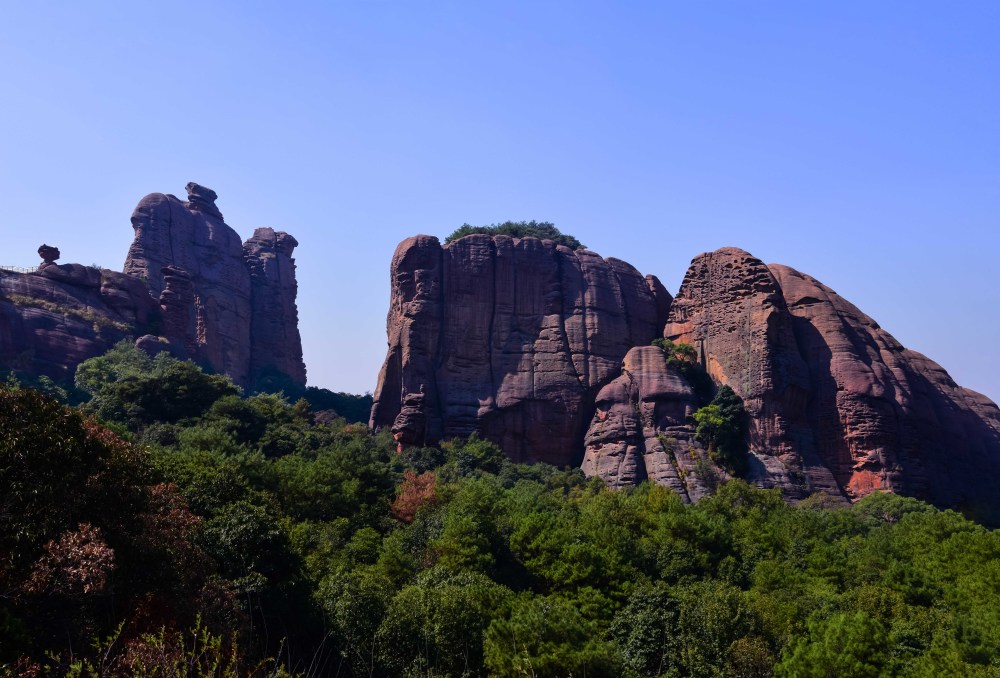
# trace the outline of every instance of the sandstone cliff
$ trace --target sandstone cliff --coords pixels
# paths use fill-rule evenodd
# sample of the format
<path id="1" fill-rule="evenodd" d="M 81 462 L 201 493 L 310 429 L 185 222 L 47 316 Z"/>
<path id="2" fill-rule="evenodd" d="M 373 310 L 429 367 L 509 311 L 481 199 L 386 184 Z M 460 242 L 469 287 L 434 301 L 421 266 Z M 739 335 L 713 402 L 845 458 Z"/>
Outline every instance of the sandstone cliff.
<path id="1" fill-rule="evenodd" d="M 599 475 L 612 487 L 631 486 L 646 479 L 671 488 L 687 500 L 696 500 L 708 493 L 720 481 L 728 477 L 724 471 L 715 467 L 694 437 L 695 431 L 690 419 L 700 404 L 691 386 L 673 366 L 667 364 L 663 351 L 654 345 L 631 348 L 624 358 L 621 374 L 598 392 L 593 419 L 584 440 L 585 452 L 582 468 L 587 475 Z"/>
<path id="2" fill-rule="evenodd" d="M 140 280 L 117 272 L 74 264 L 51 264 L 34 273 L 24 274 L 0 270 L 0 369 L 14 370 L 33 376 L 48 376 L 58 381 L 71 381 L 77 364 L 102 353 L 124 338 L 150 332 L 156 323 L 160 309 Z"/>
<path id="3" fill-rule="evenodd" d="M 239 385 L 252 387 L 265 380 L 286 380 L 302 386 L 306 380 L 297 322 L 295 269 L 292 252 L 297 243 L 288 233 L 261 228 L 244 244 L 215 205 L 215 192 L 190 182 L 187 202 L 158 192 L 142 199 L 131 217 L 135 235 L 122 273 L 70 264 L 55 265 L 59 250 L 45 245 L 38 251 L 46 261 L 37 272 L 25 274 L 0 271 L 0 369 L 12 369 L 32 376 L 44 374 L 62 380 L 71 380 L 78 362 L 100 354 L 125 337 L 137 338 L 138 345 L 151 351 L 166 349 L 228 375 Z"/>
<path id="4" fill-rule="evenodd" d="M 674 300 L 653 276 L 643 278 L 626 263 L 528 238 L 474 235 L 441 247 L 435 238 L 420 236 L 403 241 L 393 257 L 388 356 L 379 378 L 371 422 L 374 428 L 390 427 L 402 445 L 419 445 L 476 432 L 497 442 L 513 460 L 574 464 L 620 488 L 649 478 L 694 501 L 727 477 L 695 440 L 692 413 L 704 404 L 659 348 L 647 346 L 654 335 L 694 346 L 698 362 L 716 385 L 729 385 L 743 400 L 747 412 L 748 480 L 764 487 L 778 487 L 793 501 L 818 491 L 851 501 L 877 490 L 895 491 L 959 509 L 1000 524 L 1000 409 L 986 397 L 958 386 L 939 365 L 904 347 L 859 310 L 814 279 L 781 265 L 767 265 L 741 249 L 725 248 L 695 257 Z"/>
<path id="5" fill-rule="evenodd" d="M 655 278 L 646 279 L 624 262 L 532 238 L 480 235 L 468 236 L 442 247 L 436 238 L 421 235 L 401 242 L 394 255 L 390 272 L 392 292 L 388 321 L 389 350 L 376 389 L 371 423 L 374 428 L 390 427 L 401 444 L 421 445 L 476 432 L 495 440 L 517 461 L 545 461 L 556 464 L 579 464 L 582 456 L 580 441 L 592 414 L 596 392 L 618 374 L 622 360 L 630 347 L 647 344 L 659 334 L 670 297 Z"/>

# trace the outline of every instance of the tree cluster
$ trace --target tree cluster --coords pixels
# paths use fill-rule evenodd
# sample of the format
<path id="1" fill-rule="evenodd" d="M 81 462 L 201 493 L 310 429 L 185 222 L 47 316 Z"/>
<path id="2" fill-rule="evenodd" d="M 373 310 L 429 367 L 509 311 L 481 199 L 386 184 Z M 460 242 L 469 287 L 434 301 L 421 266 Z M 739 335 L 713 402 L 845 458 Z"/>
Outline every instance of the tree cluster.
<path id="1" fill-rule="evenodd" d="M 560 232 L 552 222 L 539 222 L 533 221 L 507 221 L 502 223 L 485 226 L 475 226 L 464 224 L 444 239 L 446 244 L 472 234 L 507 235 L 515 238 L 534 237 L 541 239 L 551 240 L 560 245 L 564 245 L 574 250 L 586 248 L 583 244 L 574 237 Z"/>
<path id="2" fill-rule="evenodd" d="M 81 412 L 26 389 L 0 388 L 0 601 L 0 673 L 67 673 L 88 666 L 95 676 L 163 672 L 207 657 L 186 675 L 259 675 L 434 676 L 752 676 L 997 675 L 1000 663 L 1000 535 L 953 513 L 890 494 L 874 494 L 848 508 L 820 495 L 791 507 L 779 495 L 733 480 L 693 506 L 659 485 L 612 492 L 575 469 L 512 464 L 496 446 L 475 437 L 397 453 L 392 438 L 341 419 L 319 424 L 306 401 L 290 402 L 280 394 L 243 395 L 165 357 L 154 367 L 198 407 L 151 406 L 146 389 L 168 399 L 162 388 L 128 373 L 135 356 L 124 351 L 102 366 L 81 368 L 79 382 L 95 395 Z M 99 409 L 120 437 L 87 414 Z M 145 405 L 130 408 L 115 401 L 125 397 Z"/>

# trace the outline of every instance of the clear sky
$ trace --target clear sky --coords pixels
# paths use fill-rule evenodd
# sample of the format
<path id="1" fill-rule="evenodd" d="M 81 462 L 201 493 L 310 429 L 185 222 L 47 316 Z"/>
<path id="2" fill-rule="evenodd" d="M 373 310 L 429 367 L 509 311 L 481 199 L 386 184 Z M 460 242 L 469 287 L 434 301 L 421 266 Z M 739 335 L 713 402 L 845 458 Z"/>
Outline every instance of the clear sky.
<path id="1" fill-rule="evenodd" d="M 259 225 L 286 230 L 298 239 L 299 314 L 310 384 L 357 393 L 373 389 L 385 350 L 390 258 L 398 241 L 417 232 L 444 236 L 462 224 L 528 219 L 549 220 L 602 255 L 623 258 L 676 292 L 690 259 L 701 252 L 730 244 L 811 274 L 859 306 L 904 344 L 939 361 L 957 381 L 1000 400 L 1000 2 L 986 2 L 380 2 L 0 2 L 0 264 L 34 265 L 42 241 L 61 247 L 64 262 L 95 263 L 120 270 L 133 233 L 128 219 L 136 202 L 148 192 L 183 193 L 188 180 L 216 189 L 225 219 L 245 238 Z"/>

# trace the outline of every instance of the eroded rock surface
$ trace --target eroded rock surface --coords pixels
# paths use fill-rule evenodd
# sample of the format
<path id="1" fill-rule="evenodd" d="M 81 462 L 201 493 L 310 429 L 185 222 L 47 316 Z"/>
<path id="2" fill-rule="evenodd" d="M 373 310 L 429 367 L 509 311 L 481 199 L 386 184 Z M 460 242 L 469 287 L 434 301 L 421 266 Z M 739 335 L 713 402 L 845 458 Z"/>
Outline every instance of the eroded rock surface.
<path id="1" fill-rule="evenodd" d="M 190 182 L 187 186 L 189 199 L 186 203 L 171 195 L 156 193 L 148 195 L 140 201 L 131 218 L 135 236 L 125 263 L 124 272 L 146 281 L 151 294 L 158 298 L 165 288 L 163 269 L 168 266 L 183 270 L 189 275 L 195 292 L 196 335 L 186 338 L 184 343 L 195 342 L 197 358 L 207 363 L 216 371 L 228 374 L 239 384 L 246 385 L 250 382 L 250 363 L 251 285 L 250 274 L 243 262 L 243 244 L 237 233 L 222 220 L 222 215 L 214 206 L 215 192 Z"/>
<path id="2" fill-rule="evenodd" d="M 297 243 L 290 235 L 268 228 L 258 229 L 245 245 L 223 219 L 213 190 L 192 183 L 187 185 L 188 201 L 156 192 L 142 199 L 131 217 L 136 234 L 122 273 L 73 264 L 56 265 L 60 250 L 44 244 L 38 251 L 44 262 L 36 273 L 25 274 L 0 271 L 0 369 L 11 369 L 31 376 L 44 375 L 70 381 L 79 362 L 104 352 L 124 337 L 137 338 L 137 345 L 152 353 L 168 350 L 182 358 L 190 358 L 228 375 L 239 385 L 254 387 L 263 380 L 304 385 L 305 371 L 297 323 L 295 267 L 292 252 Z"/>
<path id="3" fill-rule="evenodd" d="M 435 237 L 419 236 L 401 242 L 390 265 L 392 290 L 388 323 L 389 350 L 377 385 L 371 423 L 374 428 L 390 427 L 401 445 L 420 445 L 476 432 L 498 442 L 513 460 L 527 462 L 540 460 L 559 465 L 579 463 L 582 456 L 581 442 L 598 390 L 618 375 L 622 359 L 632 346 L 648 344 L 659 333 L 670 298 L 656 279 L 647 280 L 625 262 L 604 259 L 592 252 L 555 245 L 552 241 L 480 234 L 468 236 L 442 247 Z"/>
<path id="4" fill-rule="evenodd" d="M 477 432 L 497 442 L 514 460 L 580 464 L 588 475 L 599 475 L 615 488 L 648 479 L 670 487 L 693 502 L 727 477 L 695 440 L 692 415 L 701 405 L 690 385 L 649 340 L 658 335 L 694 346 L 698 362 L 716 386 L 729 385 L 743 400 L 748 416 L 747 479 L 762 487 L 778 487 L 792 501 L 817 492 L 852 501 L 878 490 L 899 492 L 966 511 L 988 522 L 1000 524 L 1000 409 L 986 397 L 958 386 L 937 363 L 903 347 L 866 315 L 816 280 L 781 265 L 768 266 L 742 249 L 725 248 L 695 257 L 674 300 L 653 276 L 642 277 L 626 263 L 532 239 L 474 235 L 442 248 L 434 237 L 420 236 L 403 241 L 393 257 L 391 306 L 388 318 L 389 350 L 376 393 L 371 425 L 391 428 L 401 445 L 420 445 Z"/>
<path id="5" fill-rule="evenodd" d="M 872 319 L 817 280 L 783 265 L 770 265 L 793 317 L 796 340 L 809 371 L 813 391 L 807 410 L 820 458 L 833 474 L 841 490 L 853 500 L 880 488 L 918 497 L 1000 522 L 1000 411 L 986 396 L 958 386 L 940 366 L 917 352 L 906 349 Z"/>
<path id="6" fill-rule="evenodd" d="M 251 284 L 250 373 L 264 379 L 269 375 L 285 375 L 295 383 L 304 384 L 306 380 L 306 371 L 302 356 L 301 340 L 298 330 L 298 316 L 296 303 L 297 283 L 295 276 L 295 263 L 292 253 L 298 242 L 289 234 L 269 228 L 258 228 L 243 246 L 245 263 L 250 274 Z"/>
<path id="7" fill-rule="evenodd" d="M 657 346 L 634 347 L 626 354 L 620 375 L 603 388 L 596 397 L 595 413 L 584 440 L 585 452 L 582 467 L 586 475 L 599 475 L 612 487 L 632 486 L 646 479 L 670 487 L 689 502 L 701 498 L 728 475 L 711 463 L 706 453 L 695 439 L 691 417 L 698 407 L 698 401 L 692 388 L 674 366 L 668 365 L 663 351 Z"/>
<path id="8" fill-rule="evenodd" d="M 74 264 L 49 264 L 37 272 L 25 274 L 0 271 L 0 367 L 36 376 L 46 375 L 58 381 L 71 381 L 78 363 L 103 353 L 121 339 L 146 333 L 155 323 L 160 308 L 138 279 L 117 272 Z"/>

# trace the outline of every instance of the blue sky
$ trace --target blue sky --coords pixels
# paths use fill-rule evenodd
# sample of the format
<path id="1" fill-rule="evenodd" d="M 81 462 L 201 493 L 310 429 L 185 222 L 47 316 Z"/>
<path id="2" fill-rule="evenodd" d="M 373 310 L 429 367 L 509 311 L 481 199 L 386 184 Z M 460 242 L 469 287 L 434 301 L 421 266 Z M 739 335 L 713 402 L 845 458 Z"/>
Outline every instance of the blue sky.
<path id="1" fill-rule="evenodd" d="M 299 310 L 310 384 L 357 393 L 373 389 L 384 352 L 389 260 L 398 241 L 417 232 L 445 236 L 460 225 L 524 219 L 550 220 L 604 256 L 620 257 L 677 290 L 690 259 L 701 252 L 730 244 L 812 275 L 847 297 L 906 345 L 939 361 L 961 383 L 1000 400 L 1000 262 L 1000 2 L 742 2 L 370 2 L 32 3 L 2 1 L 0 27 L 0 222 L 3 264 L 33 265 L 41 241 L 60 246 L 64 259 L 120 269 L 133 234 L 128 219 L 136 202 L 150 191 L 183 194 L 183 184 L 194 180 L 216 190 L 226 221 L 246 238 L 259 225 L 286 230 L 298 238 Z"/>

